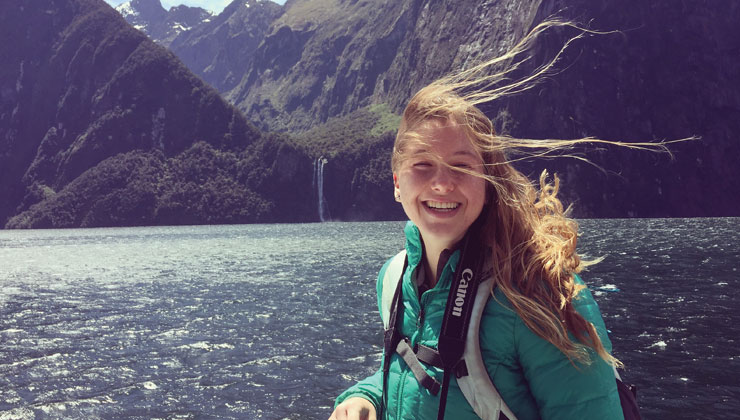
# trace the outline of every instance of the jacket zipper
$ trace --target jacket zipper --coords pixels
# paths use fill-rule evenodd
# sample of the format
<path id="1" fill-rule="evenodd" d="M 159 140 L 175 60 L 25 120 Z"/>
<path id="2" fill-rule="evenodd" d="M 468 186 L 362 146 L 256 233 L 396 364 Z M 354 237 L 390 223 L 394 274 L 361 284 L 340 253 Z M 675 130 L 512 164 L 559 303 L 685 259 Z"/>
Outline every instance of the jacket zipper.
<path id="1" fill-rule="evenodd" d="M 401 375 L 398 388 L 397 395 L 397 410 L 396 415 L 393 419 L 401 419 L 402 410 L 403 406 L 402 399 L 403 390 L 406 378 L 408 375 L 408 370 L 404 370 Z M 386 419 L 389 420 L 394 420 L 392 419 Z"/>

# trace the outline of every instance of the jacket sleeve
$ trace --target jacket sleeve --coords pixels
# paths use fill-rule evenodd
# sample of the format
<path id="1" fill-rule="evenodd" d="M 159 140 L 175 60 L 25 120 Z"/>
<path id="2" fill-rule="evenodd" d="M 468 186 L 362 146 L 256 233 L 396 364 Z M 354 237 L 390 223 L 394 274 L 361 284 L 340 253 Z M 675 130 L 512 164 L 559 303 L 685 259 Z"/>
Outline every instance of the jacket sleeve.
<path id="1" fill-rule="evenodd" d="M 352 397 L 361 397 L 371 402 L 374 406 L 378 415 L 380 411 L 382 391 L 382 369 L 378 369 L 374 374 L 360 381 L 345 391 L 336 399 L 334 407 L 340 404 L 344 401 Z"/>
<path id="2" fill-rule="evenodd" d="M 377 371 L 372 375 L 362 380 L 339 395 L 335 402 L 335 407 L 344 401 L 352 397 L 361 397 L 370 401 L 375 407 L 376 413 L 380 414 L 380 410 L 382 394 L 382 383 L 383 379 L 382 368 L 382 358 L 381 365 Z M 376 284 L 377 300 L 378 309 L 382 316 L 381 302 L 382 298 L 382 284 L 386 269 L 390 263 L 390 258 L 383 266 L 380 271 Z"/>
<path id="3" fill-rule="evenodd" d="M 518 316 L 514 332 L 516 349 L 522 369 L 543 420 L 583 418 L 610 420 L 624 420 L 612 367 L 589 348 L 590 364 L 573 363 L 553 345 L 532 332 Z M 574 301 L 576 309 L 588 321 L 594 324 L 605 347 L 609 351 L 611 347 L 598 307 L 588 289 L 584 289 Z M 578 277 L 577 282 L 582 283 Z"/>

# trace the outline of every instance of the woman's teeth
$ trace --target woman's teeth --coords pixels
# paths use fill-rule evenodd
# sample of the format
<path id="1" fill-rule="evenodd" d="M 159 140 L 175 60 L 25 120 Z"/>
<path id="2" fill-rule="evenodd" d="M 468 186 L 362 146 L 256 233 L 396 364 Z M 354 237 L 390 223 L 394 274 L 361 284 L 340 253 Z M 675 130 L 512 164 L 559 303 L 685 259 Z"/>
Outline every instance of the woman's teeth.
<path id="1" fill-rule="evenodd" d="M 429 208 L 437 210 L 452 210 L 458 207 L 460 203 L 448 202 L 427 201 L 426 204 Z"/>

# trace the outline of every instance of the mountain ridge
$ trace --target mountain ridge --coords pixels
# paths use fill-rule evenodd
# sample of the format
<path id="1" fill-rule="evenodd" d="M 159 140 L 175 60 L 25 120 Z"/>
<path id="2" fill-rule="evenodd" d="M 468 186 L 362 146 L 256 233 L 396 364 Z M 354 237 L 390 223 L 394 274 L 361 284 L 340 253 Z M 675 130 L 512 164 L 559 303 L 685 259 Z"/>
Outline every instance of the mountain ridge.
<path id="1" fill-rule="evenodd" d="M 740 38 L 731 22 L 740 19 L 740 5 L 723 1 L 706 8 L 688 1 L 629 2 L 572 0 L 431 2 L 424 0 L 385 1 L 291 0 L 282 7 L 254 1 L 232 3 L 222 14 L 178 36 L 184 52 L 198 45 L 210 48 L 198 70 L 222 85 L 221 95 L 185 68 L 175 56 L 152 43 L 99 0 L 62 0 L 2 10 L 0 34 L 13 41 L 0 46 L 7 63 L 0 68 L 0 222 L 8 227 L 63 227 L 107 225 L 318 221 L 318 202 L 325 202 L 333 220 L 384 220 L 404 217 L 392 196 L 389 157 L 399 110 L 418 88 L 445 73 L 500 54 L 535 24 L 556 12 L 564 18 L 590 23 L 595 30 L 626 29 L 606 35 L 585 37 L 570 45 L 553 76 L 520 95 L 481 105 L 500 133 L 526 138 L 573 138 L 593 136 L 614 140 L 655 141 L 699 135 L 703 140 L 672 145 L 674 160 L 665 155 L 614 148 L 583 147 L 575 151 L 599 168 L 566 158 L 517 162 L 517 167 L 535 180 L 543 169 L 559 173 L 564 185 L 561 196 L 576 217 L 738 216 L 738 199 L 727 191 L 740 191 L 740 173 L 732 158 L 740 153 L 734 134 L 740 130 L 740 72 Z M 521 76 L 547 60 L 577 31 L 552 30 L 535 43 Z M 313 181 L 319 166 L 324 176 L 322 200 Z M 240 40 L 230 47 L 223 41 Z"/>

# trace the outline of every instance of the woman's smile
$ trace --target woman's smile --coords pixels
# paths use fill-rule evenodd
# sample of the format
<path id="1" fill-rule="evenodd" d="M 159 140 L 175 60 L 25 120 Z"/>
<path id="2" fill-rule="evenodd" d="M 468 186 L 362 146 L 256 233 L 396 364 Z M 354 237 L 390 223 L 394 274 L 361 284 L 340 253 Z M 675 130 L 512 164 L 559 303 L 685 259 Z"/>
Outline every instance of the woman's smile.
<path id="1" fill-rule="evenodd" d="M 448 202 L 434 201 L 430 200 L 424 202 L 427 207 L 434 210 L 447 212 L 455 210 L 459 207 L 459 203 Z"/>
<path id="2" fill-rule="evenodd" d="M 458 212 L 461 208 L 461 203 L 446 201 L 448 202 L 432 200 L 428 200 L 426 201 L 422 201 L 422 203 L 425 208 L 426 212 L 430 214 L 433 217 L 440 218 L 442 219 L 455 217 Z"/>

